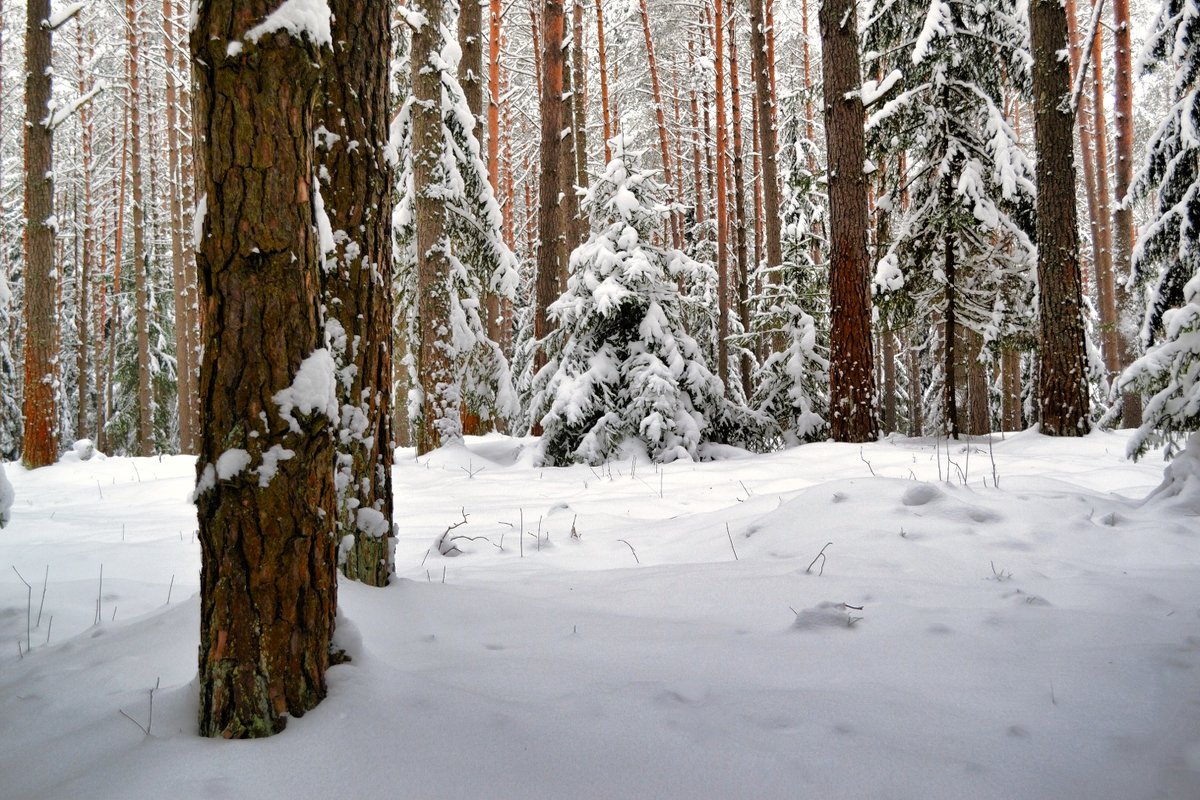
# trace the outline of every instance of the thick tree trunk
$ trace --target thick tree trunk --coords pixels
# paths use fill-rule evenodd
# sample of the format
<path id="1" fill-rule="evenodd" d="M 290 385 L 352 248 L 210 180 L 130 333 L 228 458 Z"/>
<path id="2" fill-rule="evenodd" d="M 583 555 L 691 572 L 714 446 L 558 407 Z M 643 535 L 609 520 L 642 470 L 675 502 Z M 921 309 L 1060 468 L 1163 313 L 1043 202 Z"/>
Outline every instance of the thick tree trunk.
<path id="1" fill-rule="evenodd" d="M 1135 358 L 1134 336 L 1126 319 L 1137 314 L 1131 307 L 1132 298 L 1120 287 L 1131 271 L 1132 252 L 1135 233 L 1132 207 L 1125 204 L 1133 178 L 1134 139 L 1133 118 L 1133 69 L 1131 47 L 1129 0 L 1113 0 L 1114 29 L 1115 139 L 1114 187 L 1117 203 L 1113 219 L 1114 271 L 1117 281 L 1117 330 L 1120 346 L 1120 368 L 1125 369 Z M 1122 426 L 1135 429 L 1142 424 L 1142 406 L 1140 394 L 1130 388 L 1122 397 Z"/>
<path id="2" fill-rule="evenodd" d="M 1040 327 L 1039 411 L 1042 433 L 1053 436 L 1079 436 L 1090 429 L 1075 202 L 1075 176 L 1072 133 L 1073 115 L 1069 108 L 1071 81 L 1069 62 L 1058 57 L 1067 47 L 1067 24 L 1064 9 L 1054 0 L 1030 0 L 1029 11 L 1033 60 L 1037 195 L 1037 233 Z"/>
<path id="3" fill-rule="evenodd" d="M 338 502 L 337 539 L 353 541 L 341 565 L 346 576 L 378 587 L 387 584 L 391 570 L 390 555 L 393 520 L 391 475 L 392 445 L 390 384 L 392 353 L 392 166 L 387 156 L 389 129 L 389 68 L 392 38 L 388 5 L 370 0 L 331 0 L 333 48 L 322 69 L 319 123 L 326 131 L 317 153 L 323 177 L 322 195 L 331 230 L 343 232 L 324 266 L 324 296 L 329 322 L 337 321 L 345 335 L 344 350 L 336 356 L 339 370 L 350 377 L 337 383 L 342 425 L 337 446 Z"/>
<path id="4" fill-rule="evenodd" d="M 754 97 L 758 123 L 758 135 L 757 142 L 761 160 L 761 189 L 765 212 L 760 218 L 766 241 L 766 266 L 777 267 L 782 263 L 781 226 L 777 155 L 778 149 L 775 129 L 773 123 L 772 69 L 769 63 L 765 30 L 766 25 L 764 0 L 749 0 L 750 22 L 751 63 L 754 79 Z M 807 52 L 808 43 L 805 37 L 804 46 Z"/>
<path id="5" fill-rule="evenodd" d="M 334 365 L 322 342 L 317 216 L 314 207 L 314 99 L 318 93 L 321 53 L 311 40 L 277 29 L 252 42 L 247 31 L 278 8 L 276 0 L 209 0 L 199 3 L 190 41 L 197 88 L 197 129 L 205 164 L 207 208 L 198 255 L 204 344 L 199 386 L 202 394 L 197 499 L 201 543 L 200 734 L 236 738 L 267 736 L 282 729 L 288 716 L 301 716 L 324 698 L 336 604 L 335 494 L 333 469 Z M 243 44 L 241 53 L 228 55 L 230 41 Z"/>
<path id="6" fill-rule="evenodd" d="M 21 459 L 28 468 L 52 465 L 58 458 L 58 416 L 55 389 L 57 310 L 55 301 L 57 280 L 54 259 L 55 240 L 52 131 L 49 125 L 51 90 L 51 32 L 44 22 L 50 15 L 50 0 L 27 0 L 25 92 L 26 110 L 24 146 L 25 195 L 24 277 L 25 295 L 24 406 L 24 440 Z"/>
<path id="7" fill-rule="evenodd" d="M 871 329 L 871 313 L 866 236 L 868 222 L 867 181 L 864 171 L 865 153 L 856 7 L 853 0 L 824 0 L 820 12 L 824 84 L 824 113 L 828 156 L 830 223 L 830 305 L 831 323 L 830 396 L 831 436 L 835 441 L 862 442 L 877 439 Z"/>

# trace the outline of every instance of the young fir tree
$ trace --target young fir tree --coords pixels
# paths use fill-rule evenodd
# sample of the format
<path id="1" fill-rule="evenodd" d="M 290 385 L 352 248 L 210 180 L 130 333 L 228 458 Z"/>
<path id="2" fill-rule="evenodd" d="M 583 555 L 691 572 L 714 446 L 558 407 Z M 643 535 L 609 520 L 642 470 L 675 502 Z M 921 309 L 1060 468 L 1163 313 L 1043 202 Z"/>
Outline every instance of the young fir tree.
<path id="1" fill-rule="evenodd" d="M 1029 72 L 1024 25 L 1015 0 L 989 0 L 973 5 L 952 4 L 939 0 L 895 0 L 879 6 L 867 29 L 868 46 L 873 52 L 894 53 L 898 47 L 907 56 L 876 85 L 869 82 L 863 93 L 878 95 L 897 85 L 901 91 L 868 118 L 869 148 L 879 160 L 904 147 L 908 152 L 906 171 L 891 169 L 890 192 L 879 199 L 881 209 L 901 212 L 888 248 L 876 267 L 873 290 L 892 330 L 918 319 L 939 319 L 937 335 L 944 361 L 934 374 L 942 380 L 942 413 L 946 429 L 957 437 L 959 394 L 955 375 L 960 364 L 986 356 L 986 352 L 957 353 L 963 328 L 980 333 L 985 347 L 1032 330 L 1034 248 L 1030 240 L 1034 187 L 1032 167 L 1003 111 L 1002 97 L 1006 84 L 1026 85 Z M 909 206 L 900 211 L 900 198 L 907 191 Z M 880 75 L 887 67 L 878 55 Z"/>
<path id="2" fill-rule="evenodd" d="M 1200 430 L 1200 142 L 1195 135 L 1200 126 L 1200 6 L 1193 0 L 1164 0 L 1142 55 L 1142 68 L 1148 71 L 1165 64 L 1174 70 L 1170 109 L 1149 143 L 1147 160 L 1124 202 L 1156 192 L 1155 218 L 1143 232 L 1134 252 L 1134 280 L 1144 285 L 1152 284 L 1141 336 L 1148 352 L 1127 369 L 1121 381 L 1152 395 L 1145 408 L 1144 422 L 1128 445 L 1132 455 L 1140 455 L 1150 448 L 1166 443 L 1168 457 L 1176 452 L 1184 434 Z"/>
<path id="3" fill-rule="evenodd" d="M 488 337 L 484 303 L 485 289 L 503 299 L 514 300 L 517 283 L 516 259 L 502 238 L 502 219 L 473 130 L 474 120 L 456 74 L 461 49 L 447 29 L 442 30 L 440 49 L 429 62 L 441 74 L 441 152 L 428 185 L 417 186 L 413 147 L 413 98 L 405 104 L 397 118 L 394 136 L 400 151 L 400 199 L 393 219 L 397 236 L 398 305 L 404 320 L 404 339 L 410 352 L 406 359 L 410 374 L 409 418 L 415 428 L 432 424 L 437 433 L 432 447 L 458 440 L 463 436 L 462 414 L 466 410 L 485 421 L 495 418 L 510 419 L 520 413 L 508 363 L 498 343 Z M 442 228 L 436 247 L 445 257 L 448 269 L 438 275 L 438 286 L 420 286 L 417 277 L 417 191 L 439 200 Z M 448 358 L 450 379 L 423 387 L 414 357 L 423 337 L 438 336 L 434 345 Z M 443 295 L 448 306 L 448 319 L 420 326 L 418 308 L 421 295 L 430 291 Z M 439 419 L 424 419 L 431 407 Z M 430 407 L 426 402 L 433 394 L 438 396 Z"/>
<path id="4" fill-rule="evenodd" d="M 679 251 L 657 244 L 670 209 L 662 203 L 664 188 L 652 171 L 639 168 L 642 151 L 631 150 L 622 136 L 609 141 L 614 158 L 590 186 L 581 204 L 591 224 L 591 237 L 571 254 L 567 291 L 549 308 L 558 326 L 543 342 L 547 363 L 535 376 L 532 415 L 544 428 L 538 457 L 543 464 L 558 465 L 576 461 L 598 464 L 617 454 L 627 441 L 641 441 L 652 460 L 661 461 L 700 457 L 700 446 L 719 437 L 732 414 L 720 380 L 710 371 L 695 340 L 684 330 L 678 280 L 696 277 L 704 268 Z"/>
<path id="5" fill-rule="evenodd" d="M 824 245 L 819 232 L 823 222 L 825 203 L 818 180 L 809 166 L 816 147 L 803 134 L 798 102 L 786 103 L 779 162 L 783 178 L 782 209 L 782 263 L 777 266 L 760 265 L 756 282 L 761 287 L 755 299 L 755 333 L 762 338 L 766 355 L 755 374 L 752 407 L 769 421 L 767 439 L 791 444 L 822 438 L 827 434 L 829 349 L 828 286 L 824 269 L 817 262 Z"/>

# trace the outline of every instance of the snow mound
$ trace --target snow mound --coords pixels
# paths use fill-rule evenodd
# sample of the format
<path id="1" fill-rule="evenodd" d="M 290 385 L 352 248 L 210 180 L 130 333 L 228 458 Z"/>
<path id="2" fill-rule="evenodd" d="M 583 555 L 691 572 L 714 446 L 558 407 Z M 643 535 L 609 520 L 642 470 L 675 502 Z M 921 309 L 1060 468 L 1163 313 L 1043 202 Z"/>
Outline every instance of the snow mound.
<path id="1" fill-rule="evenodd" d="M 89 461 L 94 458 L 98 460 L 103 460 L 107 457 L 102 453 L 98 451 L 93 440 L 85 438 L 76 441 L 60 458 L 61 462 L 71 463 Z"/>
<path id="2" fill-rule="evenodd" d="M 795 620 L 792 626 L 792 630 L 809 631 L 827 628 L 851 629 L 862 618 L 853 615 L 849 612 L 861 610 L 839 602 L 823 601 L 811 607 L 798 611 L 793 610 L 795 614 Z"/>
<path id="3" fill-rule="evenodd" d="M 1200 516 L 1200 433 L 1192 433 L 1183 451 L 1177 454 L 1164 471 L 1163 481 L 1146 499 L 1146 505 L 1166 505 L 1178 512 L 1194 516 Z"/>
<path id="4" fill-rule="evenodd" d="M 2 466 L 0 466 L 0 528 L 5 527 L 10 519 L 11 508 L 14 502 L 15 494 L 13 487 L 5 474 Z"/>

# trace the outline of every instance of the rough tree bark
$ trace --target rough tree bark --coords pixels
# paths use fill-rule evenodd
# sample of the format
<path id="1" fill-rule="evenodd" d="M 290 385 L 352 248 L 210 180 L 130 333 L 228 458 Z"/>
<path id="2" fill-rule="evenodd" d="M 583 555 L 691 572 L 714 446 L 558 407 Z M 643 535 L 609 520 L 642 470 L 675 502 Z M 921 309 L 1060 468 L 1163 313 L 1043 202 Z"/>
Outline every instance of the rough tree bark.
<path id="1" fill-rule="evenodd" d="M 824 0 L 819 15 L 822 43 L 824 87 L 824 116 L 828 157 L 830 222 L 830 308 L 831 322 L 830 395 L 831 437 L 838 442 L 865 442 L 878 438 L 871 333 L 871 307 L 868 286 L 868 261 L 866 237 L 868 222 L 867 181 L 865 174 L 864 111 L 860 94 L 861 80 L 855 0 Z"/>
<path id="2" fill-rule="evenodd" d="M 392 41 L 388 4 L 365 0 L 331 0 L 333 47 L 322 68 L 319 125 L 324 128 L 317 153 L 323 176 L 322 195 L 331 230 L 335 232 L 335 248 L 324 265 L 324 300 L 329 321 L 337 321 L 345 335 L 343 350 L 335 354 L 339 370 L 349 377 L 337 383 L 342 428 L 337 446 L 338 500 L 337 539 L 352 542 L 341 564 L 345 576 L 376 586 L 387 585 L 391 571 L 390 556 L 393 523 L 391 397 L 392 240 L 391 231 L 393 171 L 387 152 L 390 113 L 389 65 Z"/>
<path id="3" fill-rule="evenodd" d="M 432 65 L 443 45 L 440 29 L 444 3 L 439 0 L 421 0 L 412 6 L 425 14 L 427 21 L 412 37 L 411 57 L 413 104 L 412 134 L 418 293 L 418 323 L 421 339 L 416 348 L 416 370 L 418 383 L 423 391 L 422 415 L 414 430 L 417 454 L 423 454 L 443 445 L 444 420 L 454 420 L 460 413 L 459 403 L 441 389 L 454 383 L 449 356 L 444 343 L 448 337 L 449 301 L 446 283 L 450 268 L 445 230 L 445 201 L 435 193 L 427 190 L 438 183 L 444 146 L 441 74 Z"/>
<path id="4" fill-rule="evenodd" d="M 52 130 L 49 124 L 49 102 L 51 98 L 51 30 L 44 24 L 50 15 L 50 0 L 27 0 L 25 96 L 26 106 L 24 148 L 25 193 L 24 278 L 25 291 L 24 436 L 21 459 L 29 469 L 53 464 L 58 458 L 58 433 L 54 359 L 56 355 L 57 307 L 55 301 L 57 281 L 54 260 L 53 151 Z"/>
<path id="5" fill-rule="evenodd" d="M 314 99 L 318 93 L 321 50 L 311 39 L 276 30 L 253 36 L 253 27 L 278 8 L 277 0 L 201 0 L 190 38 L 196 85 L 197 133 L 205 164 L 204 193 L 207 204 L 197 262 L 201 294 L 203 353 L 200 376 L 201 408 L 197 501 L 202 552 L 199 667 L 201 735 L 240 738 L 266 736 L 283 729 L 287 716 L 300 716 L 324 698 L 336 604 L 334 452 L 331 431 L 336 413 L 334 364 L 322 344 L 319 261 L 314 193 Z M 229 55 L 230 42 L 242 44 L 242 52 Z"/>
<path id="6" fill-rule="evenodd" d="M 1071 77 L 1069 61 L 1058 57 L 1067 47 L 1067 23 L 1064 8 L 1055 0 L 1030 0 L 1029 11 L 1033 60 L 1037 199 L 1037 231 L 1040 327 L 1039 410 L 1042 433 L 1053 436 L 1079 436 L 1090 429 L 1078 248 L 1073 143 L 1073 115 L 1070 108 Z"/>

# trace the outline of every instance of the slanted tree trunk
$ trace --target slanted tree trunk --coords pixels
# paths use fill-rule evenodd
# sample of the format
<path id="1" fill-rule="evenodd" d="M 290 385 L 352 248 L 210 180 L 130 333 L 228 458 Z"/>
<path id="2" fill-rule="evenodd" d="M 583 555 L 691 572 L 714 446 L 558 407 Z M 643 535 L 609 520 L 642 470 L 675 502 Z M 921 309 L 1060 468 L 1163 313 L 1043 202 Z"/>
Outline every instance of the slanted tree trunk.
<path id="1" fill-rule="evenodd" d="M 58 412 L 55 392 L 57 311 L 55 300 L 57 282 L 54 258 L 54 203 L 52 130 L 49 124 L 51 91 L 51 30 L 44 24 L 50 15 L 50 0 L 27 0 L 25 92 L 26 111 L 24 131 L 25 215 L 24 257 L 25 316 L 24 383 L 24 436 L 22 460 L 26 467 L 33 468 L 54 464 L 58 456 Z"/>
<path id="2" fill-rule="evenodd" d="M 831 319 L 830 398 L 831 436 L 835 441 L 852 442 L 872 441 L 877 437 L 867 248 L 866 237 L 868 222 L 867 181 L 864 172 L 865 152 L 856 12 L 854 0 L 824 0 L 819 14 L 822 42 L 826 139 L 828 152 L 830 227 L 830 311 Z"/>
<path id="3" fill-rule="evenodd" d="M 1037 196 L 1037 233 L 1040 325 L 1039 413 L 1043 433 L 1053 436 L 1079 436 L 1090 430 L 1075 200 L 1075 177 L 1072 127 L 1075 120 L 1069 107 L 1071 84 L 1069 61 L 1058 57 L 1067 47 L 1067 23 L 1064 8 L 1054 0 L 1030 0 L 1029 11 L 1033 60 Z"/>
<path id="4" fill-rule="evenodd" d="M 340 373 L 347 376 L 337 383 L 341 425 L 337 445 L 338 499 L 337 540 L 353 542 L 340 564 L 346 576 L 376 586 L 387 585 L 391 570 L 390 555 L 393 521 L 391 473 L 392 439 L 390 405 L 392 289 L 392 166 L 387 156 L 389 129 L 389 67 L 392 39 L 388 5 L 370 0 L 331 0 L 333 48 L 322 69 L 320 123 L 325 130 L 317 153 L 323 177 L 322 195 L 331 230 L 341 232 L 325 264 L 324 297 L 329 323 L 336 322 L 346 337 L 340 353 L 335 352 Z"/>
<path id="5" fill-rule="evenodd" d="M 672 164 L 663 98 L 651 32 L 648 8 L 645 0 L 640 0 L 640 11 L 647 54 L 653 101 L 663 172 L 663 181 L 669 189 L 673 189 L 673 179 Z M 674 247 L 678 249 L 682 247 L 680 224 L 677 213 L 672 212 L 668 219 L 670 237 Z"/>
<path id="6" fill-rule="evenodd" d="M 1115 144 L 1114 186 L 1117 204 L 1113 220 L 1113 267 L 1117 282 L 1117 331 L 1120 347 L 1120 369 L 1128 367 L 1135 358 L 1134 337 L 1126 320 L 1135 313 L 1131 308 L 1131 297 L 1121 288 L 1124 278 L 1130 274 L 1132 265 L 1132 252 L 1135 235 L 1132 206 L 1125 204 L 1133 178 L 1134 139 L 1133 120 L 1133 70 L 1131 48 L 1129 0 L 1113 0 L 1114 32 Z M 1122 425 L 1127 428 L 1138 428 L 1142 422 L 1142 405 L 1140 395 L 1130 387 L 1122 395 Z"/>
<path id="7" fill-rule="evenodd" d="M 190 41 L 197 88 L 197 129 L 203 152 L 207 205 L 198 257 L 204 342 L 199 389 L 203 396 L 196 496 L 202 553 L 199 667 L 201 735 L 234 738 L 266 736 L 283 729 L 287 716 L 301 716 L 324 698 L 336 606 L 335 499 L 332 431 L 337 417 L 334 362 L 323 344 L 315 185 L 314 105 L 323 51 L 309 38 L 280 29 L 254 37 L 252 27 L 278 8 L 276 0 L 209 0 L 199 3 Z M 229 42 L 241 42 L 241 54 L 228 55 Z"/>

